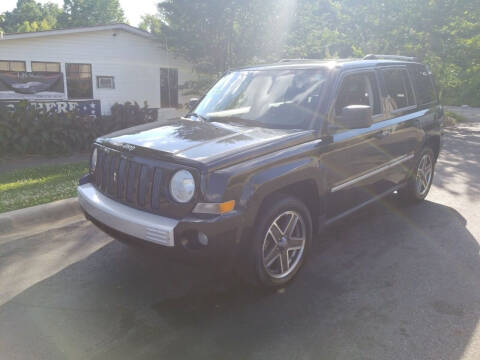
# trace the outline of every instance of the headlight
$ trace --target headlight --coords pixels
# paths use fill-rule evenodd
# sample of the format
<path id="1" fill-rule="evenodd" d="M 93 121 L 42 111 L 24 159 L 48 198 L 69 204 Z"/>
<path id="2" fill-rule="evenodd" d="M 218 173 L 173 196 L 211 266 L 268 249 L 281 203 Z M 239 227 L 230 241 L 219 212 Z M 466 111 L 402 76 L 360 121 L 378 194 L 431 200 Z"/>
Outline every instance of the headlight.
<path id="1" fill-rule="evenodd" d="M 91 162 L 90 166 L 92 173 L 94 172 L 96 167 L 97 161 L 97 149 L 96 147 L 93 151 L 91 158 Z"/>
<path id="2" fill-rule="evenodd" d="M 193 176 L 189 171 L 185 170 L 180 170 L 175 173 L 171 179 L 170 184 L 170 193 L 174 200 L 180 203 L 186 203 L 190 201 L 193 197 L 195 190 L 195 182 Z"/>

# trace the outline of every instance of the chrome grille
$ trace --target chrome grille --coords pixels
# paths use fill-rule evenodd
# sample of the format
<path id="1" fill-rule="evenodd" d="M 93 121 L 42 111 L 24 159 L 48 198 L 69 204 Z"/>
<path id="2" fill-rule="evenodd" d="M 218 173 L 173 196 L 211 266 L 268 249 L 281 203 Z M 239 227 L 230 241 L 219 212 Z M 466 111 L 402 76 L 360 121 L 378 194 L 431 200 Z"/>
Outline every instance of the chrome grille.
<path id="1" fill-rule="evenodd" d="M 162 180 L 163 169 L 144 162 L 134 160 L 123 155 L 118 151 L 99 147 L 97 150 L 98 154 L 97 165 L 94 176 L 96 187 L 103 193 L 111 198 L 119 201 L 147 211 L 154 211 L 160 209 L 160 203 L 165 197 L 165 192 L 162 188 Z"/>

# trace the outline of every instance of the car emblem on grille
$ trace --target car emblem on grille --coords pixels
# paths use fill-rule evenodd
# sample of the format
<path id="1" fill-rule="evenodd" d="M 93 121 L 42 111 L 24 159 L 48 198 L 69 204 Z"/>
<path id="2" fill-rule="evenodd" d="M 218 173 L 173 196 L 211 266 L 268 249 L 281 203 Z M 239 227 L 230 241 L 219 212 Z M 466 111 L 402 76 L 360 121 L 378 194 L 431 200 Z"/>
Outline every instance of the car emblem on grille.
<path id="1" fill-rule="evenodd" d="M 127 144 L 123 144 L 122 147 L 124 150 L 128 151 L 132 151 L 136 148 L 135 147 L 134 145 Z"/>

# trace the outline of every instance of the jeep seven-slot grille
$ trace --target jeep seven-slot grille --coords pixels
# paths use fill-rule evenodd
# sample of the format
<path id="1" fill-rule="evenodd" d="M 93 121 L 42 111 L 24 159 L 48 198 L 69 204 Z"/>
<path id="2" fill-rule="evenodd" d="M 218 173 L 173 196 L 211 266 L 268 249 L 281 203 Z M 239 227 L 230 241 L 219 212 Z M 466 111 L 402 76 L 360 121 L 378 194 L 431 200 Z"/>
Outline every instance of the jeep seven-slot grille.
<path id="1" fill-rule="evenodd" d="M 146 163 L 138 162 L 124 156 L 118 151 L 107 149 L 97 148 L 97 163 L 94 175 L 94 180 L 97 188 L 103 193 L 111 198 L 131 205 L 137 208 L 155 212 L 159 209 L 161 200 L 165 198 L 164 188 L 162 185 L 162 177 L 164 169 L 152 166 Z"/>

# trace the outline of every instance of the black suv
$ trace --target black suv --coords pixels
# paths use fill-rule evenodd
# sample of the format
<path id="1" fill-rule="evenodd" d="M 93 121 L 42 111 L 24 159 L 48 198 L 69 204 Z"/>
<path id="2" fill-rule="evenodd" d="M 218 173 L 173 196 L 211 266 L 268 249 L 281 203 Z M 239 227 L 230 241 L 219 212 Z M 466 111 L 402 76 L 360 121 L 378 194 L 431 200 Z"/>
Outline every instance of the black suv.
<path id="1" fill-rule="evenodd" d="M 395 191 L 405 200 L 418 201 L 425 198 L 431 186 L 435 164 L 440 151 L 443 110 L 439 104 L 431 74 L 426 66 L 406 57 L 371 55 L 361 60 L 283 60 L 279 63 L 233 70 L 219 80 L 185 117 L 161 123 L 146 124 L 101 137 L 94 144 L 89 174 L 82 179 L 78 188 L 79 201 L 88 218 L 108 232 L 123 238 L 138 239 L 199 254 L 219 252 L 248 279 L 257 284 L 269 286 L 283 285 L 295 276 L 309 252 L 314 235 L 325 226 Z"/>

